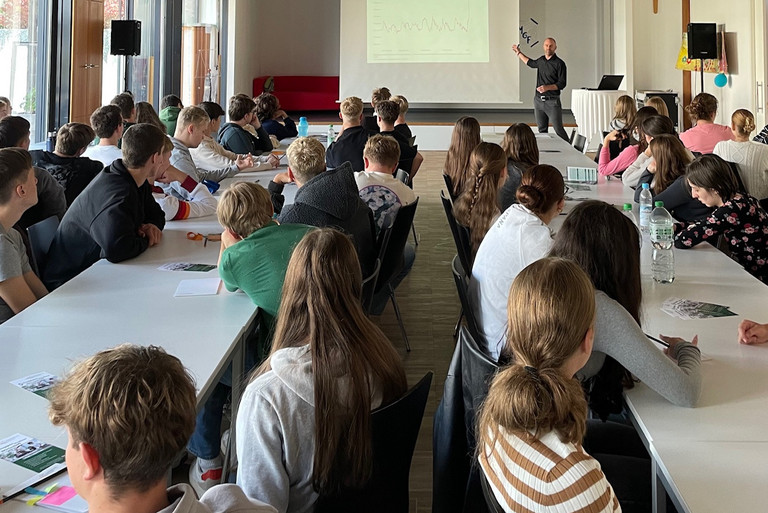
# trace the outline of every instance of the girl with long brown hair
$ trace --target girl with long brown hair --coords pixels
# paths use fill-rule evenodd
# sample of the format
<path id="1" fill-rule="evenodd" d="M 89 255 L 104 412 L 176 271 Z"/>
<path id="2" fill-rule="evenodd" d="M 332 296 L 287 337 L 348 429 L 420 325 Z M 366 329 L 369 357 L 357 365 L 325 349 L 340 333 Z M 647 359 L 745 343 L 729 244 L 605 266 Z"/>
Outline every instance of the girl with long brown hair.
<path id="1" fill-rule="evenodd" d="M 346 486 L 362 486 L 372 473 L 370 411 L 402 396 L 407 388 L 405 373 L 399 356 L 383 333 L 365 315 L 360 302 L 362 277 L 355 249 L 349 238 L 336 230 L 325 228 L 309 232 L 295 248 L 288 266 L 270 355 L 256 371 L 243 396 L 237 416 L 237 452 L 239 464 L 237 481 L 249 497 L 257 498 L 283 511 L 309 511 L 321 494 L 331 494 Z"/>
<path id="2" fill-rule="evenodd" d="M 534 166 L 539 164 L 539 149 L 533 131 L 529 125 L 522 123 L 516 123 L 507 129 L 501 146 L 507 156 L 507 178 L 499 193 L 499 205 L 502 212 L 506 210 L 509 206 L 517 202 L 516 192 L 524 172 Z"/>
<path id="3" fill-rule="evenodd" d="M 654 159 L 640 178 L 635 193 L 635 201 L 638 202 L 643 183 L 649 183 L 654 201 L 662 201 L 665 207 L 676 219 L 687 222 L 697 220 L 709 214 L 711 209 L 691 196 L 684 177 L 687 165 L 692 161 L 691 156 L 678 137 L 671 135 L 659 135 L 651 140 L 649 146 L 651 154 Z"/>
<path id="4" fill-rule="evenodd" d="M 714 122 L 718 108 L 718 101 L 714 96 L 708 93 L 699 93 L 685 109 L 694 126 L 679 135 L 686 148 L 694 152 L 702 154 L 712 153 L 717 142 L 733 139 L 732 133 L 729 127 Z"/>
<path id="5" fill-rule="evenodd" d="M 448 191 L 450 195 L 454 199 L 460 195 L 463 190 L 469 164 L 470 155 L 473 149 L 481 142 L 479 121 L 472 117 L 465 116 L 458 119 L 453 130 L 451 140 L 443 170 L 443 174 L 449 178 L 452 184 L 452 190 Z"/>
<path id="6" fill-rule="evenodd" d="M 494 220 L 500 213 L 498 202 L 498 192 L 507 175 L 506 155 L 498 144 L 482 142 L 471 152 L 467 174 L 462 193 L 454 203 L 453 213 L 459 223 L 469 228 L 472 250 L 472 254 L 476 253 L 483 238 Z"/>
<path id="7" fill-rule="evenodd" d="M 573 376 L 590 358 L 594 334 L 595 307 L 593 286 L 585 272 L 574 262 L 558 258 L 545 258 L 535 262 L 521 271 L 511 285 L 508 303 L 508 347 L 515 356 L 511 364 L 499 371 L 491 383 L 488 395 L 480 411 L 477 425 L 478 455 L 480 466 L 499 505 L 507 512 L 547 510 L 562 512 L 585 511 L 605 512 L 620 511 L 619 503 L 598 462 L 588 455 L 581 446 L 586 430 L 587 406 L 581 386 Z"/>

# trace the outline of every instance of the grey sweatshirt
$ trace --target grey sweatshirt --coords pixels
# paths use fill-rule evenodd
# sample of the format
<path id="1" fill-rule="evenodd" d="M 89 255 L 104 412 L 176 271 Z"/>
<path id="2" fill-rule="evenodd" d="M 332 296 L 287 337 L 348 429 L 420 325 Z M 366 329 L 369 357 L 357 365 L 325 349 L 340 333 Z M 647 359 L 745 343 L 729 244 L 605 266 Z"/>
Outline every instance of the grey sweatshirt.
<path id="1" fill-rule="evenodd" d="M 224 484 L 216 486 L 206 491 L 198 501 L 194 491 L 189 484 L 178 484 L 167 489 L 168 498 L 171 504 L 157 513 L 275 513 L 275 508 L 259 501 L 248 499 L 240 488 L 233 484 Z"/>
<path id="2" fill-rule="evenodd" d="M 170 164 L 194 179 L 195 181 L 200 182 L 206 179 L 218 182 L 224 179 L 235 176 L 239 170 L 236 163 L 218 170 L 207 170 L 197 167 L 188 148 L 180 141 L 175 138 L 170 137 L 174 147 L 170 159 Z M 165 193 L 187 201 L 191 198 L 189 194 L 178 181 L 170 184 L 159 184 Z"/>
<path id="3" fill-rule="evenodd" d="M 688 342 L 677 344 L 672 351 L 672 357 L 677 359 L 677 363 L 664 354 L 656 344 L 646 337 L 642 329 L 621 305 L 601 291 L 596 291 L 596 318 L 593 351 L 587 363 L 577 374 L 577 378 L 584 380 L 596 374 L 602 366 L 606 355 L 610 356 L 657 393 L 675 405 L 687 407 L 694 407 L 698 401 L 701 390 L 701 375 L 700 350 Z"/>

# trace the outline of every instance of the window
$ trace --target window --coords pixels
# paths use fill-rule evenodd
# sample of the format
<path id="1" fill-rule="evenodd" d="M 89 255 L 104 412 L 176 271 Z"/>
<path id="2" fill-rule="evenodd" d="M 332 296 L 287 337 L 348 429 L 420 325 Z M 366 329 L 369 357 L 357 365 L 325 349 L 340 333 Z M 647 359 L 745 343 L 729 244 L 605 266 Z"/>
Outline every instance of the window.
<path id="1" fill-rule="evenodd" d="M 221 0 L 183 0 L 183 9 L 181 87 L 180 95 L 184 105 L 198 104 L 202 101 L 218 101 L 219 96 L 220 76 L 221 33 L 220 28 Z"/>
<path id="2" fill-rule="evenodd" d="M 102 74 L 102 105 L 109 104 L 112 98 L 124 90 L 125 68 L 125 56 L 111 55 L 110 51 L 111 47 L 111 20 L 122 20 L 126 19 L 126 0 L 104 0 L 104 26 L 103 45 Z"/>

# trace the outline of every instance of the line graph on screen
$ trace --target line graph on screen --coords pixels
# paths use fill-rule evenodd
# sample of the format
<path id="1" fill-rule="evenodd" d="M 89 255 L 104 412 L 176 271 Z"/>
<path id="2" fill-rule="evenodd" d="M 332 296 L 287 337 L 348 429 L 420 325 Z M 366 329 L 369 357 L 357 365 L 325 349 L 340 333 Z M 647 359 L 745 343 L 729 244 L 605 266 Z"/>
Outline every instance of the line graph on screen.
<path id="1" fill-rule="evenodd" d="M 489 62 L 489 17 L 488 0 L 367 0 L 367 62 L 372 63 L 478 62 Z"/>

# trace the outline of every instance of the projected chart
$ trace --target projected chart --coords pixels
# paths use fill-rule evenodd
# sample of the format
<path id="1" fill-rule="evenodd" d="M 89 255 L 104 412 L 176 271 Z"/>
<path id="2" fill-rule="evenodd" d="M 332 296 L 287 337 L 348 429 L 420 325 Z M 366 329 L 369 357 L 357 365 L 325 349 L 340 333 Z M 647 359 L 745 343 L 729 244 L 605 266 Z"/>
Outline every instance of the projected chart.
<path id="1" fill-rule="evenodd" d="M 489 25 L 488 0 L 367 0 L 367 63 L 478 62 L 489 62 Z"/>

